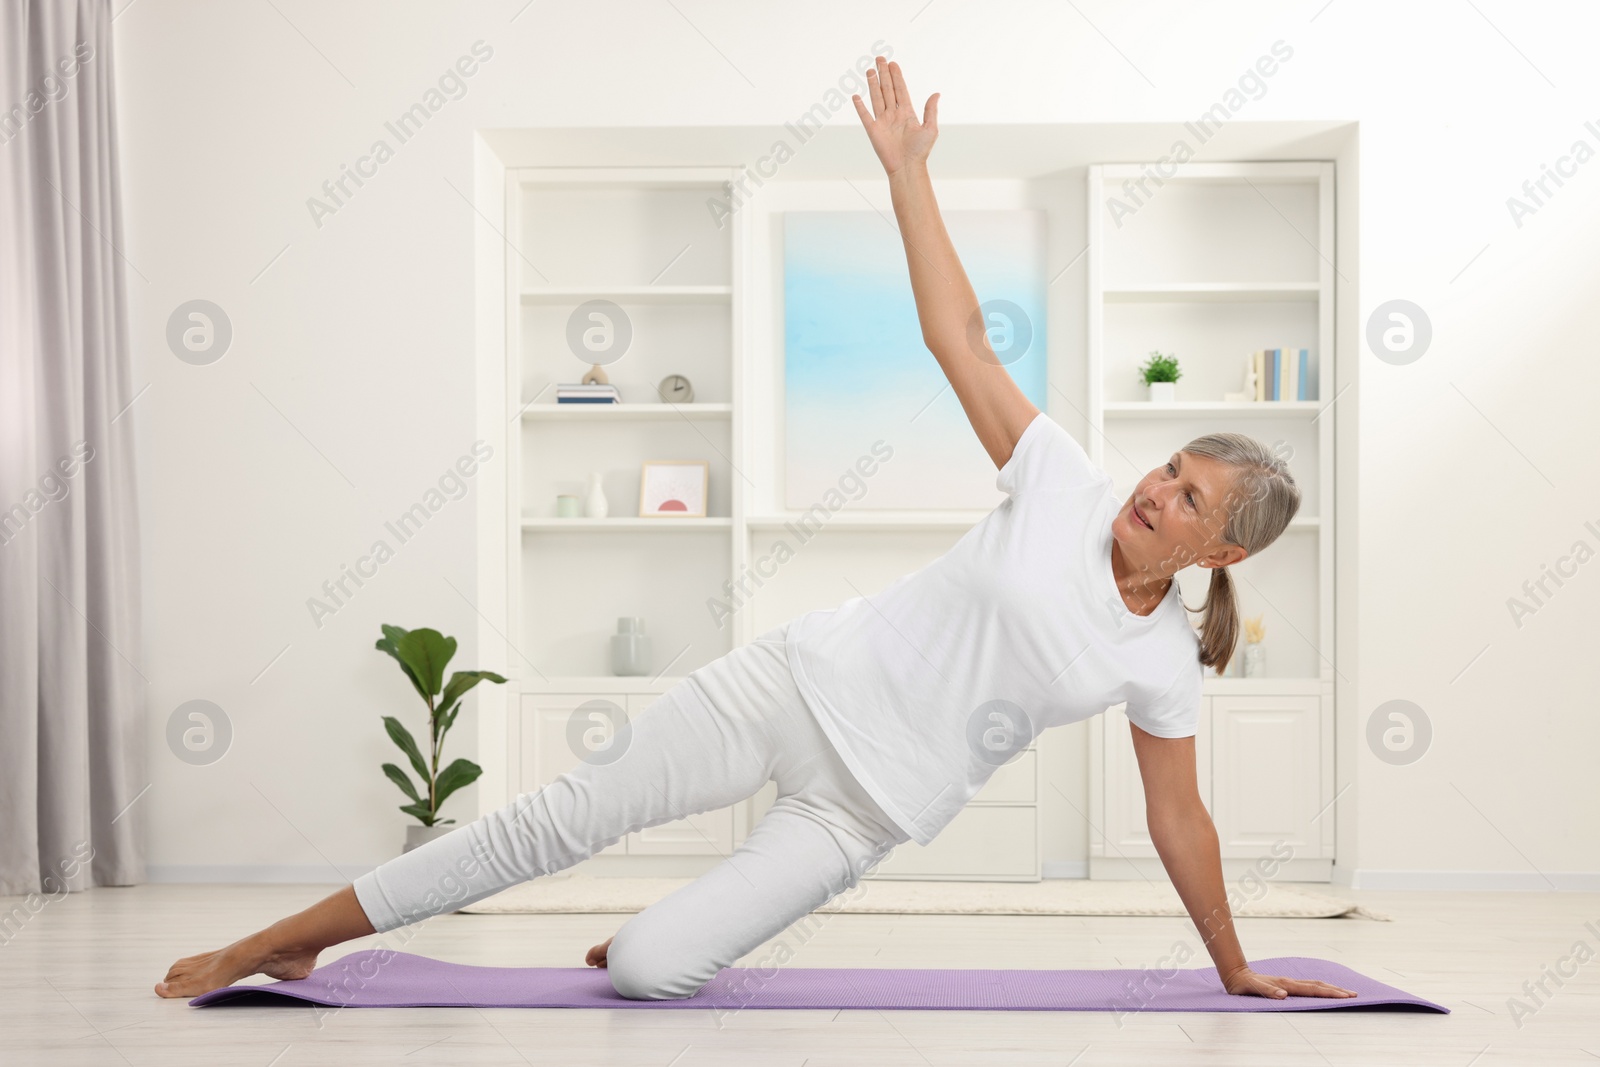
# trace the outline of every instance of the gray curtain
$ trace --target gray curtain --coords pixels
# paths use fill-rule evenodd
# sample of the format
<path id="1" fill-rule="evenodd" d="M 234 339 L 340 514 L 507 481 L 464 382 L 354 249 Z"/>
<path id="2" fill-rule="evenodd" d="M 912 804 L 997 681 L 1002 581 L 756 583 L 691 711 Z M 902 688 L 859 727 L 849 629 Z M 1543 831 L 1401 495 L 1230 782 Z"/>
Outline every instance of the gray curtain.
<path id="1" fill-rule="evenodd" d="M 134 388 L 129 362 L 112 61 L 112 13 L 107 0 L 5 0 L 0 5 L 0 894 L 57 893 L 145 879 L 139 795 L 146 786 L 145 686 L 140 635 L 139 549 L 133 455 Z"/>

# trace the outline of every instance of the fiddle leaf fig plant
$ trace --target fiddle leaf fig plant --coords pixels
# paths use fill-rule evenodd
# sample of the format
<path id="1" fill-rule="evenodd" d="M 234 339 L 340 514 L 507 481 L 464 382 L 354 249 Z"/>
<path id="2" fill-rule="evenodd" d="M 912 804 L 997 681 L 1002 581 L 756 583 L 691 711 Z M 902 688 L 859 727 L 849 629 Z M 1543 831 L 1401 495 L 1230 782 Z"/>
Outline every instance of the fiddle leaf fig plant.
<path id="1" fill-rule="evenodd" d="M 429 746 L 425 753 L 408 729 L 394 716 L 382 717 L 389 738 L 398 746 L 421 781 L 420 787 L 396 764 L 384 763 L 381 770 L 411 801 L 399 809 L 419 820 L 423 826 L 447 825 L 456 820 L 439 818 L 440 806 L 452 793 L 476 780 L 482 773 L 481 766 L 461 757 L 440 769 L 444 740 L 459 713 L 461 698 L 483 680 L 502 685 L 507 679 L 490 671 L 456 671 L 445 684 L 444 671 L 457 650 L 457 641 L 429 628 L 410 630 L 385 624 L 375 648 L 394 658 L 428 708 Z"/>

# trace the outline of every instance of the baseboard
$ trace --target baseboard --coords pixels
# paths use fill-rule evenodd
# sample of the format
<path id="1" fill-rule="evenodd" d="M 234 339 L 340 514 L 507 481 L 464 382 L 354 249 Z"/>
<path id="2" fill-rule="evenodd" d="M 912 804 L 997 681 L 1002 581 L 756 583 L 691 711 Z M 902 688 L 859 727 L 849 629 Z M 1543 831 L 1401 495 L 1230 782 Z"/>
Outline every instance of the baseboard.
<path id="1" fill-rule="evenodd" d="M 155 865 L 148 867 L 148 881 L 152 883 L 237 884 L 340 884 L 327 864 L 315 865 Z M 715 864 L 721 857 L 593 857 L 569 873 L 601 877 L 625 875 L 637 877 L 696 877 Z M 1083 879 L 1090 875 L 1086 861 L 1047 861 L 1042 864 L 1042 877 L 1046 879 Z M 349 881 L 370 870 L 371 866 L 345 865 L 339 870 Z"/>
<path id="2" fill-rule="evenodd" d="M 1476 891 L 1545 892 L 1553 891 L 1600 892 L 1600 872 L 1538 872 L 1409 870 L 1384 870 L 1340 867 L 1336 863 L 1331 876 L 1332 883 L 1359 890 Z"/>
<path id="3" fill-rule="evenodd" d="M 148 865 L 146 880 L 150 883 L 181 884 L 313 884 L 342 885 L 374 869 L 371 865 L 343 865 L 336 871 L 326 863 L 309 865 Z"/>
<path id="4" fill-rule="evenodd" d="M 152 865 L 147 868 L 147 882 L 168 884 L 343 884 L 373 869 L 370 865 L 340 865 L 339 872 L 344 878 L 335 877 L 333 868 L 326 864 L 308 865 Z M 720 856 L 596 856 L 563 873 L 597 877 L 615 877 L 619 876 L 689 878 L 698 877 L 720 861 Z M 1053 861 L 1042 864 L 1042 878 L 1088 878 L 1088 863 L 1081 861 Z"/>
<path id="5" fill-rule="evenodd" d="M 1380 870 L 1342 867 L 1335 863 L 1326 878 L 1330 884 L 1358 890 L 1491 891 L 1529 892 L 1562 891 L 1600 892 L 1600 872 L 1535 872 Z M 342 865 L 336 874 L 328 864 L 304 865 L 150 865 L 147 869 L 147 882 L 170 884 L 343 884 L 373 869 L 371 865 Z M 625 871 L 632 876 L 696 877 L 717 857 L 626 857 L 661 861 L 646 870 L 635 867 Z M 1089 864 L 1083 861 L 1049 861 L 1042 864 L 1043 879 L 1089 878 Z M 615 876 L 624 872 L 613 865 L 600 864 L 591 859 L 579 873 L 597 876 Z M 1277 873 L 1277 881 L 1322 881 L 1314 871 L 1283 871 Z M 1158 866 L 1142 871 L 1117 871 L 1111 877 L 1164 877 Z"/>
<path id="6" fill-rule="evenodd" d="M 151 865 L 147 867 L 147 881 L 151 883 L 189 884 L 345 884 L 374 869 L 373 865 L 341 864 L 337 869 L 325 863 L 306 865 Z M 596 856 L 566 870 L 561 874 L 600 877 L 632 876 L 645 877 L 693 878 L 705 873 L 722 860 L 720 855 L 701 856 Z"/>

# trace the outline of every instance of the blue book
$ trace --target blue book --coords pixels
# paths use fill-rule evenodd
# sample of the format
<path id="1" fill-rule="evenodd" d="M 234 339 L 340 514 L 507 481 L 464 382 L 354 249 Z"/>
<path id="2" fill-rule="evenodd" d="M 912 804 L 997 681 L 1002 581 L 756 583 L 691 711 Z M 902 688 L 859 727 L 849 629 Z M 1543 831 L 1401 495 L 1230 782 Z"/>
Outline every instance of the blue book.
<path id="1" fill-rule="evenodd" d="M 1280 398 L 1281 350 L 1276 348 L 1272 350 L 1271 368 L 1269 374 L 1269 399 L 1277 402 Z"/>
<path id="2" fill-rule="evenodd" d="M 1298 394 L 1297 399 L 1302 401 L 1309 399 L 1307 386 L 1308 366 L 1308 350 L 1303 348 L 1299 352 Z"/>

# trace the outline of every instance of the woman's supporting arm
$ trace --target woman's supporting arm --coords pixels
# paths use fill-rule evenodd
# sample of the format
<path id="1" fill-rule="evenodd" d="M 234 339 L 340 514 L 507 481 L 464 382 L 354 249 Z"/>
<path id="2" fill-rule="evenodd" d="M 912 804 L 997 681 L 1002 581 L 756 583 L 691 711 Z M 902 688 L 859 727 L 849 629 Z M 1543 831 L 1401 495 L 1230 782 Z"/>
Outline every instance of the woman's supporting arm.
<path id="1" fill-rule="evenodd" d="M 930 97 L 919 123 L 898 65 L 878 57 L 876 70 L 866 72 L 873 106 L 870 116 L 859 95 L 852 99 L 888 176 L 894 209 L 904 243 L 923 339 L 943 370 L 976 433 L 997 467 L 1004 467 L 1023 431 L 1038 413 L 993 352 L 975 294 L 944 225 L 927 168 L 927 156 L 937 135 L 937 93 Z"/>
<path id="2" fill-rule="evenodd" d="M 1249 967 L 1235 931 L 1222 871 L 1218 838 L 1213 822 L 1198 793 L 1194 737 L 1160 739 L 1129 723 L 1144 787 L 1148 827 L 1155 849 L 1194 924 L 1216 968 L 1223 987 L 1232 994 L 1280 998 L 1290 995 L 1343 998 L 1357 993 L 1317 980 L 1306 980 L 1257 974 Z"/>

